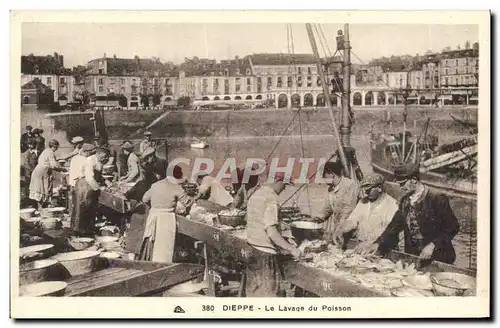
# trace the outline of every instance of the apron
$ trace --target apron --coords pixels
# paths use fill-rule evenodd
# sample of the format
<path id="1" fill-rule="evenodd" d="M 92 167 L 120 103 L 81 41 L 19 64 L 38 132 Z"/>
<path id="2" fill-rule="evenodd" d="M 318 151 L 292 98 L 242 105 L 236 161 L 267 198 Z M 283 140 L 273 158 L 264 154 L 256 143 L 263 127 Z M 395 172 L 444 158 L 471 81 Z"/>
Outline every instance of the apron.
<path id="1" fill-rule="evenodd" d="M 144 232 L 142 245 L 140 253 L 139 260 L 168 263 L 173 263 L 174 250 L 176 233 L 176 220 L 175 213 L 173 208 L 164 209 L 156 208 L 151 208 L 147 219 Z"/>
<path id="2" fill-rule="evenodd" d="M 84 178 L 79 178 L 76 182 L 73 194 L 73 202 L 71 220 L 71 228 L 74 232 L 78 232 L 88 234 L 92 233 L 94 230 L 94 223 L 97 212 L 99 191 L 94 191 L 89 184 Z"/>

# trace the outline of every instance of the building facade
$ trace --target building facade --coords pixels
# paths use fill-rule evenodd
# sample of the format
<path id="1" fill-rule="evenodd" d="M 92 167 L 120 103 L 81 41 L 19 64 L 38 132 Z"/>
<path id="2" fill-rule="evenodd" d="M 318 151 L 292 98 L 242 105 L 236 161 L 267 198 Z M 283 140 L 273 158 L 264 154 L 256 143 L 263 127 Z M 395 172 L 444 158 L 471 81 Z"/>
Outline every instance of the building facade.
<path id="1" fill-rule="evenodd" d="M 443 88 L 458 87 L 477 87 L 478 83 L 477 72 L 478 74 L 478 58 L 472 49 L 467 49 L 465 50 L 459 50 L 443 52 L 440 59 L 441 85 Z"/>
<path id="2" fill-rule="evenodd" d="M 176 99 L 177 80 L 176 71 L 168 70 L 159 60 L 134 58 L 134 59 L 109 58 L 105 57 L 92 60 L 87 64 L 84 89 L 91 94 L 92 103 L 103 106 L 133 107 L 145 107 L 160 106 L 165 103 Z"/>

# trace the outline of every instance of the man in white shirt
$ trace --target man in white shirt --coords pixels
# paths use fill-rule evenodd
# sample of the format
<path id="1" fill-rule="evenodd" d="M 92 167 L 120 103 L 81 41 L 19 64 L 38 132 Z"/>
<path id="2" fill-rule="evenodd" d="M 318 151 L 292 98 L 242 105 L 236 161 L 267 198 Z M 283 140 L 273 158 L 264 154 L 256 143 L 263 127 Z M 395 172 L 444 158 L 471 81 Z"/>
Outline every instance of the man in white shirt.
<path id="1" fill-rule="evenodd" d="M 127 174 L 123 177 L 119 180 L 126 183 L 131 182 L 137 182 L 143 179 L 143 173 L 138 156 L 133 152 L 133 146 L 131 142 L 127 141 L 122 145 L 122 150 L 127 158 L 127 163 L 128 169 Z"/>
<path id="2" fill-rule="evenodd" d="M 102 179 L 101 174 L 103 164 L 109 160 L 109 150 L 102 148 L 98 148 L 95 154 L 86 158 L 86 163 L 84 167 L 84 177 L 78 178 L 75 185 L 75 195 L 71 223 L 71 227 L 75 234 L 80 235 L 92 235 L 94 231 L 94 223 L 97 212 L 99 192 L 109 182 Z"/>

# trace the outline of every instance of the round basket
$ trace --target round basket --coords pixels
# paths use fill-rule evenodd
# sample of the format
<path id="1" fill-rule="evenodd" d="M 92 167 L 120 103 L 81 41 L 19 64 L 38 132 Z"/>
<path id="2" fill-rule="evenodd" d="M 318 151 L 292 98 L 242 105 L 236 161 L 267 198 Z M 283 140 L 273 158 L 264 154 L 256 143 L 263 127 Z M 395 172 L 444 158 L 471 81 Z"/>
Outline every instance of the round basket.
<path id="1" fill-rule="evenodd" d="M 31 297 L 52 296 L 64 296 L 65 290 L 68 285 L 66 282 L 60 281 L 46 281 L 42 282 L 20 286 L 19 293 L 21 297 Z"/>
<path id="2" fill-rule="evenodd" d="M 96 262 L 96 258 L 99 256 L 100 252 L 96 251 L 74 251 L 76 252 L 61 253 L 54 256 L 51 258 L 60 262 L 64 266 L 71 276 L 77 276 L 92 272 L 95 270 Z"/>
<path id="3" fill-rule="evenodd" d="M 231 215 L 224 215 L 218 214 L 217 217 L 217 224 L 222 225 L 224 225 L 234 227 L 241 226 L 246 224 L 245 215 L 247 214 Z"/>
<path id="4" fill-rule="evenodd" d="M 440 272 L 431 274 L 430 278 L 432 283 L 434 294 L 437 296 L 463 296 L 467 290 L 476 290 L 476 278 L 463 274 L 456 273 L 450 272 Z"/>
<path id="5" fill-rule="evenodd" d="M 45 259 L 26 263 L 20 266 L 20 271 L 19 282 L 21 285 L 30 284 L 43 281 L 48 280 L 49 276 L 50 268 L 55 266 L 58 263 L 57 260 L 51 259 Z"/>
<path id="6" fill-rule="evenodd" d="M 83 250 L 88 248 L 94 243 L 94 239 L 90 238 L 70 238 L 69 240 L 68 238 L 68 243 L 74 250 L 78 251 Z"/>
<path id="7" fill-rule="evenodd" d="M 36 253 L 41 253 L 46 252 L 54 247 L 54 245 L 52 244 L 42 244 L 40 245 L 36 245 L 20 248 L 19 252 L 19 256 L 21 257 L 29 254 Z"/>
<path id="8" fill-rule="evenodd" d="M 26 220 L 34 216 L 34 212 L 37 211 L 33 208 L 25 208 L 20 210 L 20 217 L 25 220 Z"/>

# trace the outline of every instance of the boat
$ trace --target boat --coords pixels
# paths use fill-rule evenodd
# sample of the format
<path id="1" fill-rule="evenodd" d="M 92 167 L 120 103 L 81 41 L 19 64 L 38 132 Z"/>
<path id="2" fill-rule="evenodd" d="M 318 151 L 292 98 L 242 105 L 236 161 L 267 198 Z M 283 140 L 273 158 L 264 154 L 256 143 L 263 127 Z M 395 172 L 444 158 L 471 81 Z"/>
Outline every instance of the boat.
<path id="1" fill-rule="evenodd" d="M 399 165 L 412 162 L 419 165 L 420 177 L 422 183 L 431 189 L 451 197 L 456 197 L 469 200 L 477 200 L 477 162 L 478 146 L 477 125 L 467 122 L 460 121 L 452 116 L 453 119 L 464 126 L 469 128 L 470 135 L 455 142 L 439 144 L 437 136 L 428 134 L 428 128 L 430 124 L 430 119 L 428 119 L 420 136 L 416 137 L 406 131 L 398 135 L 385 133 L 377 134 L 373 132 L 373 126 L 370 134 L 371 152 L 371 166 L 374 172 L 381 174 L 389 181 L 394 181 L 394 168 Z"/>
<path id="2" fill-rule="evenodd" d="M 191 148 L 196 149 L 204 149 L 208 147 L 209 146 L 205 141 L 197 139 L 194 139 L 192 143 L 190 145 Z"/>

